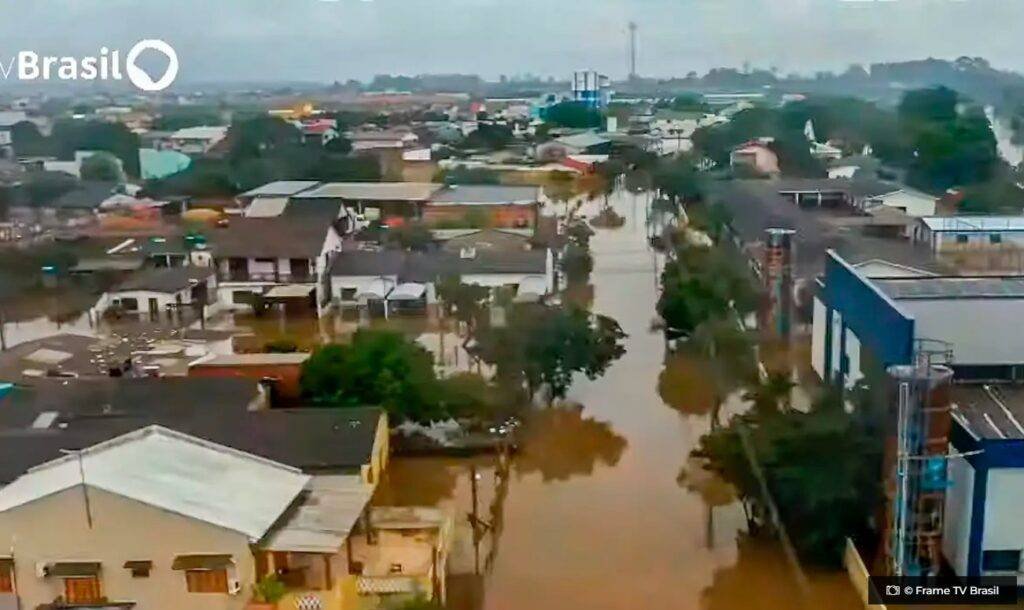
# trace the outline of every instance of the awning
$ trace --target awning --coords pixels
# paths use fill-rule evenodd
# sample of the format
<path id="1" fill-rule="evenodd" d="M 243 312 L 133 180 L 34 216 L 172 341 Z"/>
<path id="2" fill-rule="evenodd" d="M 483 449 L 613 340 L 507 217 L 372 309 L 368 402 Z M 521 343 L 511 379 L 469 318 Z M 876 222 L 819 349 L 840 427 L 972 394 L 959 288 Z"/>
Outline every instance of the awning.
<path id="1" fill-rule="evenodd" d="M 307 284 L 291 284 L 289 285 L 275 286 L 268 291 L 264 296 L 269 299 L 282 299 L 309 298 L 315 290 L 315 287 Z"/>
<path id="2" fill-rule="evenodd" d="M 398 285 L 387 297 L 389 301 L 398 301 L 417 300 L 423 297 L 426 291 L 426 285 L 417 283 L 404 283 Z"/>
<path id="3" fill-rule="evenodd" d="M 377 278 L 373 280 L 356 295 L 356 298 L 360 300 L 381 300 L 387 297 L 395 286 L 395 282 L 389 279 L 383 278 Z"/>
<path id="4" fill-rule="evenodd" d="M 96 576 L 100 573 L 101 563 L 97 562 L 56 562 L 49 564 L 46 568 L 46 575 L 53 577 L 91 577 Z"/>
<path id="5" fill-rule="evenodd" d="M 123 568 L 131 570 L 151 570 L 153 562 L 150 560 L 130 560 L 125 562 Z"/>
<path id="6" fill-rule="evenodd" d="M 527 276 L 518 285 L 515 302 L 538 302 L 547 292 L 547 283 L 546 278 L 538 276 Z"/>
<path id="7" fill-rule="evenodd" d="M 172 570 L 216 570 L 225 569 L 233 565 L 233 561 L 231 555 L 218 555 L 182 555 L 176 556 L 172 564 Z"/>

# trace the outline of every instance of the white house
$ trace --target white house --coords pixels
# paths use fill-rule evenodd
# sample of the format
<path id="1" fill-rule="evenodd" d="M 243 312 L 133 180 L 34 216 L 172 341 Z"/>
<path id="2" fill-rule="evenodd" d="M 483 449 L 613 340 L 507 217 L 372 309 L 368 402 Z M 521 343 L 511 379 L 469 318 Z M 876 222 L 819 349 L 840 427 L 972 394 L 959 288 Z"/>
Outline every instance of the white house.
<path id="1" fill-rule="evenodd" d="M 96 307 L 102 312 L 113 307 L 124 313 L 146 314 L 155 319 L 165 314 L 171 315 L 184 306 L 194 305 L 197 310 L 202 305 L 208 306 L 203 309 L 204 315 L 210 314 L 210 306 L 217 306 L 217 284 L 215 270 L 209 267 L 187 266 L 144 269 L 135 274 L 127 280 L 104 294 Z"/>
<path id="2" fill-rule="evenodd" d="M 214 146 L 220 142 L 227 136 L 228 126 L 199 126 L 184 128 L 174 132 L 167 138 L 168 146 L 181 153 L 189 155 L 201 155 L 206 153 Z"/>
<path id="3" fill-rule="evenodd" d="M 351 216 L 341 202 L 316 200 L 307 201 L 291 199 L 282 205 L 264 205 L 258 197 L 252 205 L 262 205 L 264 213 L 233 218 L 207 233 L 208 244 L 218 275 L 218 301 L 225 307 L 244 310 L 252 307 L 258 295 L 279 302 L 308 303 L 319 311 L 331 300 L 325 277 L 331 257 L 342 250 L 342 236 L 352 230 Z"/>
<path id="4" fill-rule="evenodd" d="M 864 211 L 877 206 L 885 206 L 897 209 L 912 217 L 935 216 L 938 201 L 937 197 L 906 187 L 888 193 L 867 197 L 860 202 Z"/>

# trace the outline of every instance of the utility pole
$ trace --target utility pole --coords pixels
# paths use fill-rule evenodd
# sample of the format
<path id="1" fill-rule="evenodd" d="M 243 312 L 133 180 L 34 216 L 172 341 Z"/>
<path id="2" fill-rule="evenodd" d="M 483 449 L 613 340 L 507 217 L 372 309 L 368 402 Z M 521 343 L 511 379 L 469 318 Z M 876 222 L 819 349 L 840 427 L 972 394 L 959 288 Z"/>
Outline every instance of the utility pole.
<path id="1" fill-rule="evenodd" d="M 629 31 L 629 80 L 632 81 L 637 78 L 637 63 L 638 41 L 637 37 L 638 25 L 634 22 L 630 21 L 628 25 Z"/>

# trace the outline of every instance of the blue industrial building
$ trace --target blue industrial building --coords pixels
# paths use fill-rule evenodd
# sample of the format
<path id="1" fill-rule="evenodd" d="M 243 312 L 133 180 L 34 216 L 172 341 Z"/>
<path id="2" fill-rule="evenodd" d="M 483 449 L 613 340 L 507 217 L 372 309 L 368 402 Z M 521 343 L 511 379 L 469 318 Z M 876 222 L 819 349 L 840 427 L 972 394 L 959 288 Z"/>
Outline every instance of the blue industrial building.
<path id="1" fill-rule="evenodd" d="M 953 423 L 950 439 L 942 550 L 944 558 L 953 571 L 962 576 L 997 575 L 1017 575 L 1019 584 L 1024 584 L 1022 557 L 1024 550 L 1024 521 L 1019 516 L 1024 497 L 1024 392 L 1017 388 L 979 386 L 960 387 L 954 393 Z"/>
<path id="2" fill-rule="evenodd" d="M 830 250 L 826 257 L 825 275 L 819 281 L 819 292 L 814 300 L 812 346 L 812 366 L 823 380 L 850 388 L 874 365 L 880 370 L 892 365 L 913 363 L 916 355 L 933 354 L 951 366 L 958 381 L 1024 381 L 1024 333 L 1014 332 L 1024 318 L 1024 277 L 1020 276 L 940 276 L 929 272 L 880 261 L 852 265 Z"/>

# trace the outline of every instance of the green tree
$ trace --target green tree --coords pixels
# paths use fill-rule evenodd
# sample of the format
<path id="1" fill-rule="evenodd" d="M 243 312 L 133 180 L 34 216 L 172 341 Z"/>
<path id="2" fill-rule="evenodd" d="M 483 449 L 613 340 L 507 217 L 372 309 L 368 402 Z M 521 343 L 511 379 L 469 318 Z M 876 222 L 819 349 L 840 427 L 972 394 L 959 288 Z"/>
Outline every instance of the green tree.
<path id="1" fill-rule="evenodd" d="M 121 123 L 110 123 L 103 121 L 59 120 L 54 126 L 51 137 L 54 152 L 62 159 L 73 159 L 77 151 L 105 151 L 114 155 L 120 159 L 128 176 L 139 176 L 139 162 L 138 153 L 140 142 L 138 136 Z"/>
<path id="2" fill-rule="evenodd" d="M 581 129 L 601 127 L 603 121 L 603 116 L 599 111 L 583 103 L 567 101 L 550 106 L 542 113 L 542 118 L 547 122 L 560 127 Z"/>
<path id="3" fill-rule="evenodd" d="M 820 564 L 839 565 L 847 537 L 858 537 L 868 531 L 880 497 L 882 438 L 875 426 L 857 412 L 865 407 L 855 407 L 854 413 L 847 413 L 841 400 L 835 394 L 826 394 L 815 403 L 809 412 L 764 410 L 734 417 L 727 426 L 714 430 L 702 438 L 699 451 L 709 457 L 714 468 L 737 488 L 754 532 L 768 526 L 760 482 L 750 460 L 757 461 L 780 512 L 782 520 L 798 553 L 806 560 Z"/>
<path id="4" fill-rule="evenodd" d="M 575 373 L 582 373 L 592 380 L 603 373 L 609 365 L 625 352 L 621 342 L 626 335 L 614 319 L 572 307 L 556 307 L 539 304 L 519 304 L 509 307 L 506 326 L 481 329 L 476 335 L 477 344 L 473 349 L 484 361 L 496 367 L 498 376 L 507 387 L 525 387 L 531 398 L 542 386 L 547 386 L 555 398 L 564 396 Z"/>
<path id="5" fill-rule="evenodd" d="M 461 322 L 467 324 L 472 331 L 485 312 L 485 307 L 490 297 L 490 291 L 488 287 L 463 283 L 458 275 L 446 275 L 441 277 L 436 287 L 438 297 L 443 305 L 446 315 L 453 316 Z"/>
<path id="6" fill-rule="evenodd" d="M 115 157 L 109 153 L 103 152 L 97 152 L 83 159 L 80 170 L 82 180 L 91 180 L 113 182 L 120 182 L 123 178 L 121 169 Z"/>
<path id="7" fill-rule="evenodd" d="M 431 354 L 419 345 L 405 338 L 400 332 L 361 329 L 355 333 L 349 345 L 332 344 L 324 346 L 314 351 L 302 367 L 301 384 L 303 394 L 312 404 L 333 407 L 351 407 L 365 405 L 379 405 L 397 420 L 431 421 L 442 418 L 446 415 L 442 407 Z"/>

